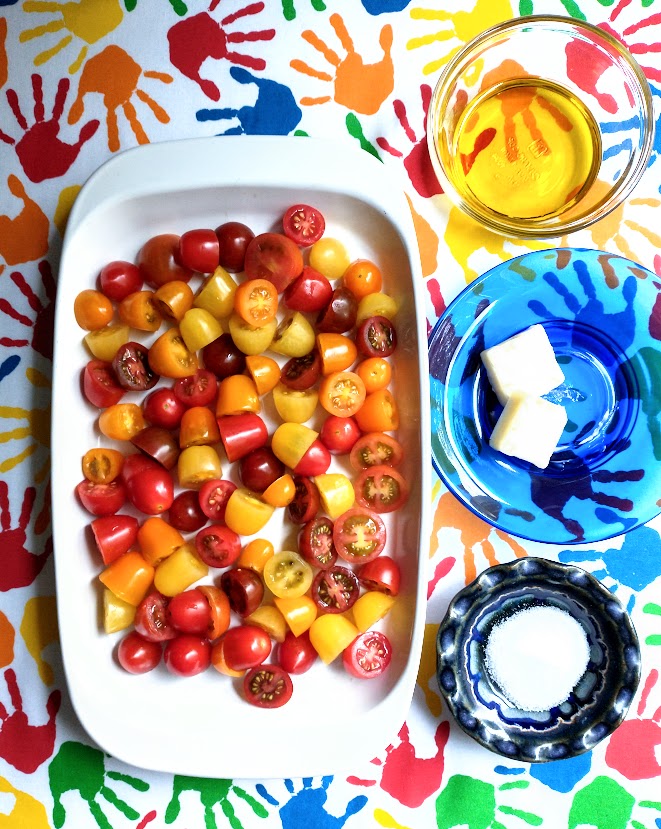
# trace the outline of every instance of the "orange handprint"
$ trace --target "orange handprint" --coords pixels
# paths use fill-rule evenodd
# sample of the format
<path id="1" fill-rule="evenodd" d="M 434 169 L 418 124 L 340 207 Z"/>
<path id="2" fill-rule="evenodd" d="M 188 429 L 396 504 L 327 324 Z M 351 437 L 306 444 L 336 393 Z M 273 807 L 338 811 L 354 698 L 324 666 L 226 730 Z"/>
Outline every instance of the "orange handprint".
<path id="1" fill-rule="evenodd" d="M 339 104 L 360 114 L 371 115 L 377 112 L 383 102 L 392 93 L 394 86 L 394 70 L 391 52 L 393 37 L 392 27 L 386 24 L 380 32 L 379 41 L 384 57 L 376 63 L 368 64 L 355 50 L 353 41 L 348 32 L 341 16 L 337 13 L 331 15 L 330 22 L 346 54 L 343 59 L 311 30 L 305 30 L 301 36 L 320 53 L 335 70 L 334 76 L 324 71 L 316 70 L 301 60 L 295 59 L 290 62 L 291 67 L 301 73 L 326 82 L 334 82 L 334 100 Z M 331 100 L 330 94 L 313 98 L 305 97 L 300 100 L 301 105 L 312 105 L 325 103 Z"/>
<path id="2" fill-rule="evenodd" d="M 0 256 L 11 266 L 38 259 L 44 256 L 48 250 L 49 221 L 37 203 L 28 196 L 22 182 L 14 175 L 10 175 L 6 181 L 10 192 L 23 203 L 22 209 L 16 216 L 0 215 Z"/>
<path id="3" fill-rule="evenodd" d="M 108 147 L 113 153 L 120 148 L 119 130 L 116 111 L 121 108 L 128 121 L 134 135 L 139 144 L 149 143 L 149 139 L 145 132 L 132 101 L 134 95 L 148 107 L 160 123 L 168 123 L 170 119 L 168 113 L 145 92 L 137 87 L 141 78 L 155 79 L 168 84 L 174 80 L 169 74 L 153 71 L 143 71 L 139 64 L 117 45 L 110 45 L 86 62 L 81 75 L 77 97 L 72 106 L 69 115 L 69 123 L 74 124 L 81 118 L 84 108 L 83 98 L 89 93 L 98 93 L 102 95 L 107 114 Z"/>

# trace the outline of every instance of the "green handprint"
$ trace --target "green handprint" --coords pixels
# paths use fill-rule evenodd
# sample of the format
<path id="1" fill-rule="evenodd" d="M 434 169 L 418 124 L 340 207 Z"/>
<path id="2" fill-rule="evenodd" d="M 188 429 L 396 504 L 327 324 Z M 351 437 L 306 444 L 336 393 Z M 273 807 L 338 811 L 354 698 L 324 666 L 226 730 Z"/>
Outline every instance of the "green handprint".
<path id="1" fill-rule="evenodd" d="M 119 797 L 106 783 L 107 778 L 125 783 L 134 789 L 143 792 L 149 790 L 149 785 L 142 780 L 121 773 L 105 770 L 105 755 L 96 748 L 73 741 L 63 742 L 50 764 L 48 770 L 49 784 L 53 799 L 53 822 L 56 829 L 60 829 L 64 825 L 66 818 L 66 812 L 61 800 L 65 792 L 78 791 L 82 799 L 87 802 L 90 812 L 100 829 L 112 829 L 112 825 L 104 813 L 96 799 L 98 794 L 130 820 L 137 820 L 141 815 Z"/>
<path id="2" fill-rule="evenodd" d="M 575 829 L 579 826 L 595 827 L 597 829 L 625 829 L 629 824 L 636 829 L 642 829 L 643 824 L 631 818 L 636 803 L 635 798 L 614 780 L 605 776 L 598 776 L 575 795 L 569 814 L 568 829 Z M 637 806 L 661 811 L 661 803 L 653 801 L 640 801 Z"/>
<path id="3" fill-rule="evenodd" d="M 295 0 L 281 0 L 284 18 L 289 21 L 294 20 L 296 17 Z M 312 8 L 316 11 L 325 11 L 326 6 L 323 0 L 311 0 Z"/>
<path id="4" fill-rule="evenodd" d="M 242 829 L 242 824 L 236 816 L 233 806 L 229 798 L 232 793 L 245 802 L 250 806 L 257 817 L 264 818 L 269 814 L 265 807 L 244 790 L 234 785 L 231 780 L 221 779 L 212 779 L 175 775 L 173 779 L 173 794 L 165 813 L 165 823 L 169 825 L 175 821 L 181 810 L 180 798 L 183 793 L 189 791 L 198 793 L 204 809 L 204 823 L 205 829 L 217 829 L 217 824 L 213 810 L 215 805 L 219 804 L 232 829 Z"/>
<path id="5" fill-rule="evenodd" d="M 529 786 L 529 781 L 516 781 L 503 784 L 496 789 L 492 784 L 464 775 L 453 775 L 436 800 L 436 816 L 438 829 L 452 829 L 459 826 L 466 826 L 470 829 L 504 829 L 503 823 L 496 819 L 497 813 L 515 816 L 531 826 L 539 826 L 542 822 L 542 818 L 532 813 L 504 805 L 497 805 L 496 791 L 502 792 L 511 789 L 523 789 Z"/>
<path id="6" fill-rule="evenodd" d="M 181 0 L 169 0 L 169 3 L 173 10 L 178 16 L 182 17 L 186 15 L 188 11 L 187 5 Z M 124 0 L 124 4 L 127 12 L 131 12 L 136 9 L 138 0 Z"/>
<path id="7" fill-rule="evenodd" d="M 643 613 L 651 615 L 661 616 L 661 605 L 651 602 L 644 605 L 643 609 Z M 661 634 L 651 634 L 645 638 L 645 643 L 649 645 L 661 645 Z"/>

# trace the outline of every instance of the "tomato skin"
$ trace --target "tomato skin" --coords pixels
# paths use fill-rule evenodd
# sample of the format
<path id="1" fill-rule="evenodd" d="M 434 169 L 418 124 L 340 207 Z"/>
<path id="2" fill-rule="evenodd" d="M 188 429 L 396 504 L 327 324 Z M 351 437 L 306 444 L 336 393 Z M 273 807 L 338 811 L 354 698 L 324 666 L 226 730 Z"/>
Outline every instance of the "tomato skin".
<path id="1" fill-rule="evenodd" d="M 387 465 L 375 465 L 362 470 L 355 483 L 356 501 L 360 506 L 382 513 L 393 512 L 399 508 L 407 501 L 409 490 L 407 482 L 397 470 Z"/>
<path id="2" fill-rule="evenodd" d="M 349 509 L 334 521 L 333 540 L 339 557 L 351 563 L 363 564 L 379 556 L 385 547 L 386 539 L 386 531 L 384 523 L 379 514 L 362 506 L 358 506 Z"/>
<path id="3" fill-rule="evenodd" d="M 192 289 L 189 284 L 180 280 L 174 280 L 160 286 L 154 293 L 154 302 L 159 313 L 162 318 L 172 323 L 177 323 L 181 321 L 188 310 L 192 308 L 194 300 L 194 294 Z"/>
<path id="4" fill-rule="evenodd" d="M 220 580 L 220 587 L 228 597 L 230 608 L 240 616 L 244 618 L 250 615 L 261 605 L 264 594 L 264 584 L 259 574 L 255 571 L 249 568 L 234 567 L 223 573 Z"/>
<path id="5" fill-rule="evenodd" d="M 345 668 L 352 676 L 362 679 L 372 679 L 380 676 L 387 670 L 392 658 L 392 647 L 388 638 L 381 631 L 367 631 L 359 635 L 343 652 L 343 663 Z"/>
<path id="6" fill-rule="evenodd" d="M 321 238 L 325 230 L 325 220 L 321 212 L 316 208 L 306 204 L 299 203 L 290 207 L 285 211 L 282 222 L 285 235 L 300 247 L 309 247 Z"/>
<path id="7" fill-rule="evenodd" d="M 162 642 L 173 638 L 178 634 L 167 614 L 169 600 L 159 592 L 154 590 L 144 597 L 137 607 L 134 622 L 135 630 L 145 639 L 152 642 Z"/>
<path id="8" fill-rule="evenodd" d="M 227 415 L 217 418 L 222 443 L 229 462 L 233 463 L 246 455 L 251 451 L 265 445 L 268 441 L 268 431 L 265 423 L 259 415 L 253 412 L 244 412 L 240 414 Z"/>
<path id="9" fill-rule="evenodd" d="M 389 362 L 385 358 L 379 357 L 368 357 L 360 362 L 356 367 L 355 371 L 361 378 L 365 385 L 367 393 L 370 393 L 385 388 L 389 385 L 392 375 L 392 368 Z"/>
<path id="10" fill-rule="evenodd" d="M 255 667 L 263 663 L 270 655 L 272 647 L 270 637 L 263 629 L 255 625 L 245 624 L 231 628 L 223 635 L 223 652 L 225 661 L 232 670 L 239 671 Z"/>
<path id="11" fill-rule="evenodd" d="M 154 567 L 149 564 L 138 551 L 129 550 L 106 566 L 99 576 L 99 581 L 106 587 L 111 590 L 114 595 L 131 605 L 137 606 L 148 593 L 154 576 Z"/>
<path id="12" fill-rule="evenodd" d="M 192 271 L 177 262 L 180 238 L 177 234 L 165 233 L 154 236 L 146 241 L 139 251 L 136 263 L 143 281 L 149 286 L 158 287 L 170 281 L 179 280 L 187 282 L 192 278 Z"/>
<path id="13" fill-rule="evenodd" d="M 256 235 L 248 245 L 245 256 L 244 269 L 249 279 L 265 279 L 273 283 L 278 294 L 282 293 L 293 280 L 302 273 L 304 263 L 302 254 L 298 246 L 290 239 L 283 234 L 269 232 Z"/>
<path id="14" fill-rule="evenodd" d="M 167 617 L 170 624 L 175 630 L 181 633 L 195 634 L 199 636 L 206 636 L 210 626 L 211 614 L 209 603 L 203 592 L 197 588 L 192 588 L 181 592 L 170 598 L 167 604 Z"/>
<path id="15" fill-rule="evenodd" d="M 106 408 L 120 402 L 126 391 L 118 382 L 111 363 L 103 360 L 93 359 L 88 362 L 83 370 L 82 380 L 83 384 L 83 392 L 88 401 L 97 408 Z"/>
<path id="16" fill-rule="evenodd" d="M 157 465 L 153 468 L 148 468 L 134 474 L 127 483 L 127 496 L 134 507 L 144 514 L 155 515 L 162 513 L 170 508 L 174 499 L 174 484 L 170 473 L 164 468 Z"/>
<path id="17" fill-rule="evenodd" d="M 207 522 L 207 516 L 202 510 L 199 501 L 199 494 L 197 490 L 191 489 L 186 489 L 176 495 L 170 507 L 168 514 L 168 520 L 171 525 L 182 533 L 194 532 L 202 528 Z"/>
<path id="18" fill-rule="evenodd" d="M 244 696 L 249 703 L 258 707 L 271 709 L 283 706 L 290 700 L 293 692 L 293 684 L 289 675 L 283 668 L 277 665 L 261 665 L 248 671 L 245 675 L 243 681 L 243 690 Z"/>
<path id="19" fill-rule="evenodd" d="M 351 330 L 355 325 L 358 311 L 358 301 L 351 291 L 342 286 L 334 289 L 328 304 L 319 312 L 316 323 L 317 332 L 340 333 L 345 333 Z"/>
<path id="20" fill-rule="evenodd" d="M 125 297 L 141 288 L 143 283 L 138 267 L 133 263 L 121 260 L 114 260 L 101 267 L 98 278 L 98 284 L 101 291 L 110 299 L 116 302 L 121 302 Z"/>
<path id="21" fill-rule="evenodd" d="M 317 335 L 316 342 L 322 365 L 322 372 L 324 377 L 337 371 L 349 370 L 357 358 L 357 347 L 352 339 L 347 335 L 330 332 L 322 332 Z"/>
<path id="22" fill-rule="evenodd" d="M 399 413 L 396 401 L 390 390 L 385 388 L 373 392 L 366 395 L 363 405 L 355 414 L 355 418 L 362 432 L 385 432 L 394 431 L 399 428 Z"/>
<path id="23" fill-rule="evenodd" d="M 138 531 L 137 537 L 141 553 L 148 563 L 155 565 L 170 555 L 184 543 L 184 539 L 180 531 L 159 516 L 151 516 L 143 521 Z"/>
<path id="24" fill-rule="evenodd" d="M 401 571 L 397 562 L 387 555 L 380 555 L 361 566 L 357 572 L 358 577 L 362 586 L 369 590 L 381 591 L 391 596 L 395 596 L 399 593 L 401 581 Z"/>
<path id="25" fill-rule="evenodd" d="M 154 669 L 162 659 L 162 649 L 160 644 L 146 640 L 135 631 L 130 631 L 120 642 L 117 649 L 117 659 L 123 669 L 132 674 L 144 674 Z"/>
<path id="26" fill-rule="evenodd" d="M 178 257 L 179 262 L 186 268 L 199 273 L 212 273 L 219 264 L 220 250 L 218 237 L 213 229 L 200 228 L 187 231 L 182 234 L 179 240 Z"/>
<path id="27" fill-rule="evenodd" d="M 210 567 L 219 568 L 228 567 L 236 562 L 241 551 L 241 544 L 238 534 L 226 526 L 217 523 L 206 526 L 199 530 L 195 537 L 195 548 L 200 559 Z"/>
<path id="28" fill-rule="evenodd" d="M 198 589 L 205 597 L 209 605 L 210 617 L 209 627 L 207 631 L 207 636 L 211 643 L 224 634 L 229 627 L 231 619 L 230 614 L 230 606 L 228 597 L 220 588 L 213 585 L 201 585 Z"/>
<path id="29" fill-rule="evenodd" d="M 246 355 L 237 347 L 229 333 L 223 333 L 202 349 L 202 357 L 205 367 L 220 379 L 233 375 L 242 373 L 246 367 Z"/>
<path id="30" fill-rule="evenodd" d="M 283 296 L 283 302 L 288 308 L 306 313 L 317 313 L 326 307 L 331 300 L 333 289 L 328 278 L 307 264 L 300 275 L 293 280 L 285 290 Z"/>
<path id="31" fill-rule="evenodd" d="M 288 631 L 283 642 L 279 644 L 278 653 L 278 661 L 282 668 L 290 674 L 298 675 L 307 672 L 312 666 L 316 660 L 318 655 L 311 642 L 308 631 L 305 631 L 298 636 L 295 636 L 292 631 Z"/>
<path id="32" fill-rule="evenodd" d="M 176 398 L 188 408 L 193 407 L 210 405 L 215 399 L 217 392 L 218 382 L 214 373 L 208 369 L 200 368 L 193 374 L 176 380 L 173 387 L 173 392 Z"/>
<path id="33" fill-rule="evenodd" d="M 96 484 L 84 479 L 76 486 L 76 493 L 82 505 L 87 511 L 96 516 L 106 516 L 113 515 L 121 509 L 127 498 L 127 491 L 122 481 L 118 479 L 106 484 Z"/>
<path id="34" fill-rule="evenodd" d="M 148 457 L 152 458 L 168 470 L 173 469 L 177 462 L 180 451 L 176 439 L 170 430 L 157 426 L 147 426 L 131 438 L 131 443 Z"/>
<path id="35" fill-rule="evenodd" d="M 95 542 L 105 566 L 130 549 L 137 539 L 138 525 L 138 520 L 133 516 L 121 514 L 98 516 L 91 522 L 90 526 Z"/>
<path id="36" fill-rule="evenodd" d="M 142 406 L 144 418 L 152 425 L 171 430 L 178 428 L 186 407 L 182 401 L 176 395 L 173 388 L 165 387 L 160 387 L 151 392 L 144 400 Z"/>
<path id="37" fill-rule="evenodd" d="M 204 671 L 209 667 L 211 659 L 211 646 L 208 640 L 192 634 L 182 634 L 167 642 L 163 655 L 165 664 L 169 672 L 178 676 L 187 677 L 196 675 Z"/>
<path id="38" fill-rule="evenodd" d="M 197 495 L 201 512 L 208 518 L 214 521 L 220 522 L 224 521 L 227 503 L 231 494 L 236 490 L 237 486 L 234 482 L 222 479 L 212 479 L 204 483 L 201 487 Z"/>
<path id="39" fill-rule="evenodd" d="M 327 569 L 319 571 L 312 582 L 311 593 L 313 599 L 318 608 L 325 613 L 336 614 L 342 613 L 351 608 L 358 598 L 360 590 L 359 582 L 355 573 L 347 567 L 334 565 Z"/>
<path id="40" fill-rule="evenodd" d="M 112 303 L 109 298 L 99 291 L 92 289 L 83 289 L 74 299 L 74 316 L 79 326 L 85 330 L 90 331 L 102 329 L 111 322 L 114 314 Z"/>
<path id="41" fill-rule="evenodd" d="M 350 453 L 358 440 L 361 436 L 361 432 L 355 420 L 352 416 L 342 417 L 335 415 L 329 415 L 323 423 L 319 434 L 319 438 L 332 455 L 340 455 Z"/>
<path id="42" fill-rule="evenodd" d="M 264 446 L 253 450 L 242 457 L 239 463 L 239 476 L 242 484 L 248 489 L 261 494 L 273 483 L 285 473 L 285 466 L 274 454 L 270 447 Z"/>
<path id="43" fill-rule="evenodd" d="M 369 294 L 381 291 L 382 285 L 382 273 L 378 266 L 370 260 L 364 259 L 358 259 L 351 263 L 343 275 L 343 282 L 348 289 L 359 299 Z"/>
<path id="44" fill-rule="evenodd" d="M 243 271 L 246 252 L 249 243 L 254 237 L 254 232 L 245 224 L 235 221 L 228 221 L 217 227 L 215 232 L 219 242 L 219 264 L 228 271 L 235 273 Z"/>

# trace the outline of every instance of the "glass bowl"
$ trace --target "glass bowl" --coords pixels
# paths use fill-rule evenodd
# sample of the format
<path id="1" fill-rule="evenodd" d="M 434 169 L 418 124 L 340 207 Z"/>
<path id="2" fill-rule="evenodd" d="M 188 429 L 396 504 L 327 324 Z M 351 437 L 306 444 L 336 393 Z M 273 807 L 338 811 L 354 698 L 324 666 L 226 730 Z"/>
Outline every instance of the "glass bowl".
<path id="1" fill-rule="evenodd" d="M 646 169 L 654 140 L 654 115 L 650 87 L 640 67 L 619 40 L 601 29 L 577 19 L 540 15 L 511 19 L 480 34 L 454 56 L 437 82 L 430 107 L 427 136 L 433 167 L 447 197 L 471 217 L 494 232 L 524 238 L 549 238 L 579 230 L 606 216 L 628 196 Z"/>

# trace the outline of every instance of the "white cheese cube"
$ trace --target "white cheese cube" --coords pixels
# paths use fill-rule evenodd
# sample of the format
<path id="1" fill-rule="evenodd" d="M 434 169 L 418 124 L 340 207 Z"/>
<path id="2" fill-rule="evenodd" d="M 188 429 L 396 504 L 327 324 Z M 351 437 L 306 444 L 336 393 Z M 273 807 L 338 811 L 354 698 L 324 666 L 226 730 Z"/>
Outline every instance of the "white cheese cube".
<path id="1" fill-rule="evenodd" d="M 564 382 L 564 374 L 558 363 L 552 346 L 542 325 L 536 324 L 506 340 L 481 352 L 481 358 L 487 372 L 488 378 L 502 406 L 513 393 L 525 394 L 535 396 L 542 396 Z"/>
<path id="2" fill-rule="evenodd" d="M 495 426 L 489 442 L 491 447 L 507 455 L 527 461 L 542 469 L 547 467 L 551 457 L 557 446 L 567 422 L 567 415 L 564 408 L 541 397 L 516 394 L 509 398 Z"/>

